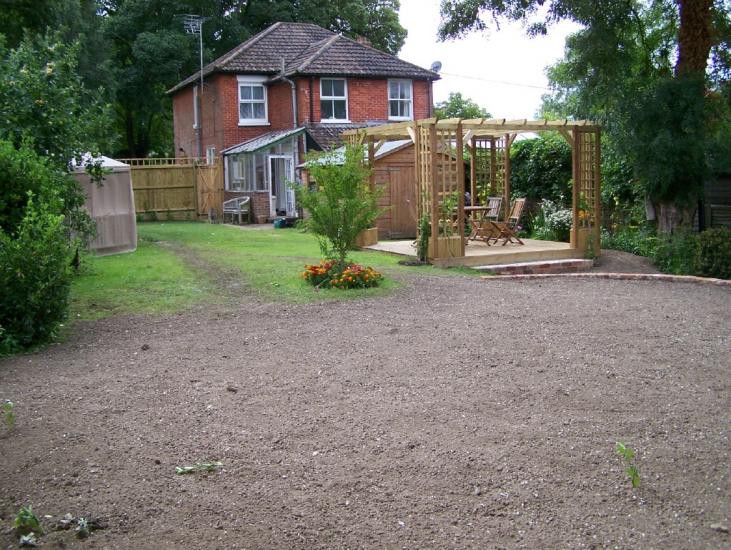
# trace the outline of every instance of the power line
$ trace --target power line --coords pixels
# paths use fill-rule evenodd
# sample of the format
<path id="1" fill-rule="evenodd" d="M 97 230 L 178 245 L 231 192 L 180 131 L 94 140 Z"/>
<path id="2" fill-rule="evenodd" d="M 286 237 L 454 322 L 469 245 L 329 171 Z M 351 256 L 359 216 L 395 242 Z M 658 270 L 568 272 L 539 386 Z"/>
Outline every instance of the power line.
<path id="1" fill-rule="evenodd" d="M 538 89 L 543 90 L 550 91 L 550 87 L 533 85 L 529 84 L 512 82 L 500 80 L 493 80 L 475 76 L 463 75 L 445 72 L 440 72 L 441 75 L 480 81 L 489 83 L 520 87 Z"/>

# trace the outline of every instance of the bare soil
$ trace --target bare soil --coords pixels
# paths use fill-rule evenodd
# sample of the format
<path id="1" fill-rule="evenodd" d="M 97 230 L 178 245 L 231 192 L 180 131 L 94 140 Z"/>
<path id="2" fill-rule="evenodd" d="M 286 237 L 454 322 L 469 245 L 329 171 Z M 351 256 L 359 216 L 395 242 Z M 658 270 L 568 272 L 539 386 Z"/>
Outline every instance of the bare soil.
<path id="1" fill-rule="evenodd" d="M 12 432 L 0 427 L 0 548 L 18 547 L 8 527 L 19 507 L 30 503 L 49 531 L 40 541 L 47 548 L 730 548 L 731 513 L 730 451 L 731 292 L 726 288 L 677 283 L 592 280 L 490 281 L 406 275 L 404 287 L 386 298 L 292 306 L 260 302 L 242 287 L 238 306 L 212 306 L 167 318 L 119 317 L 75 325 L 71 339 L 35 353 L 0 361 L 0 397 L 16 401 L 17 424 Z M 71 531 L 52 531 L 52 524 L 66 514 L 99 518 L 106 526 L 81 542 Z M 633 490 L 613 446 L 620 440 L 636 450 L 642 485 Z M 216 460 L 224 466 L 214 473 L 175 475 L 175 467 Z"/>

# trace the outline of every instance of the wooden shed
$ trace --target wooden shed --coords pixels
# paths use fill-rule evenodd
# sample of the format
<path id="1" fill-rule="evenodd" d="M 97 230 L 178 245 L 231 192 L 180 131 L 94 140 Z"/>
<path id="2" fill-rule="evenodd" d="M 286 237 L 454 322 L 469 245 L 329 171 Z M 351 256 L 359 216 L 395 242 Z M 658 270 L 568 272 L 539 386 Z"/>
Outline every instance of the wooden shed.
<path id="1" fill-rule="evenodd" d="M 373 180 L 380 193 L 379 206 L 386 209 L 385 213 L 377 219 L 378 240 L 394 239 L 412 239 L 416 237 L 418 210 L 418 199 L 416 194 L 418 189 L 415 159 L 415 146 L 411 139 L 384 142 L 374 153 L 373 172 Z M 309 179 L 305 163 L 300 165 L 302 181 L 307 184 Z"/>

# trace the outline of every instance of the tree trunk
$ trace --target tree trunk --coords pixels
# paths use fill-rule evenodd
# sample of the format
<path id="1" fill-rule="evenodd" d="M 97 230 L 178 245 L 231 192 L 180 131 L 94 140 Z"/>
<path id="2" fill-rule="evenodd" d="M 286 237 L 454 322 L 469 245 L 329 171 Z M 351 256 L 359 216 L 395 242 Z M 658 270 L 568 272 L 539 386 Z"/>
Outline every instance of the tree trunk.
<path id="1" fill-rule="evenodd" d="M 713 38 L 712 10 L 713 0 L 678 0 L 680 19 L 680 24 L 678 34 L 678 57 L 675 69 L 676 76 L 680 76 L 695 73 L 704 73 L 712 44 Z"/>
<path id="2" fill-rule="evenodd" d="M 659 203 L 657 210 L 658 233 L 667 234 L 672 234 L 680 227 L 691 228 L 695 211 L 694 207 L 681 206 L 674 203 Z"/>

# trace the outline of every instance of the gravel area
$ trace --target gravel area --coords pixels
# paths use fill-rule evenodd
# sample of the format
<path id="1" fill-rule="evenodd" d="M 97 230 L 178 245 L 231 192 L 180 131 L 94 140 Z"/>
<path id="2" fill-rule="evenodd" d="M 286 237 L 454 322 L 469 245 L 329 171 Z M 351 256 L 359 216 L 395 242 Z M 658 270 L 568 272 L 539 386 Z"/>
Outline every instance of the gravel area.
<path id="1" fill-rule="evenodd" d="M 729 548 L 731 544 L 730 422 L 731 292 L 725 288 L 686 284 L 593 280 L 495 281 L 455 277 L 414 276 L 399 290 L 385 298 L 294 306 L 267 303 L 244 297 L 238 308 L 201 310 L 167 318 L 121 317 L 77 325 L 70 340 L 36 353 L 0 361 L 0 397 L 16 402 L 15 430 L 0 429 L 0 548 L 18 547 L 8 528 L 20 505 L 31 504 L 47 528 L 42 547 L 84 548 Z M 81 542 L 71 531 L 53 531 L 52 524 L 65 514 L 98 518 L 105 527 Z M 635 449 L 642 485 L 633 490 L 613 447 L 618 440 Z M 224 464 L 216 472 L 176 475 L 174 467 L 216 460 Z"/>

